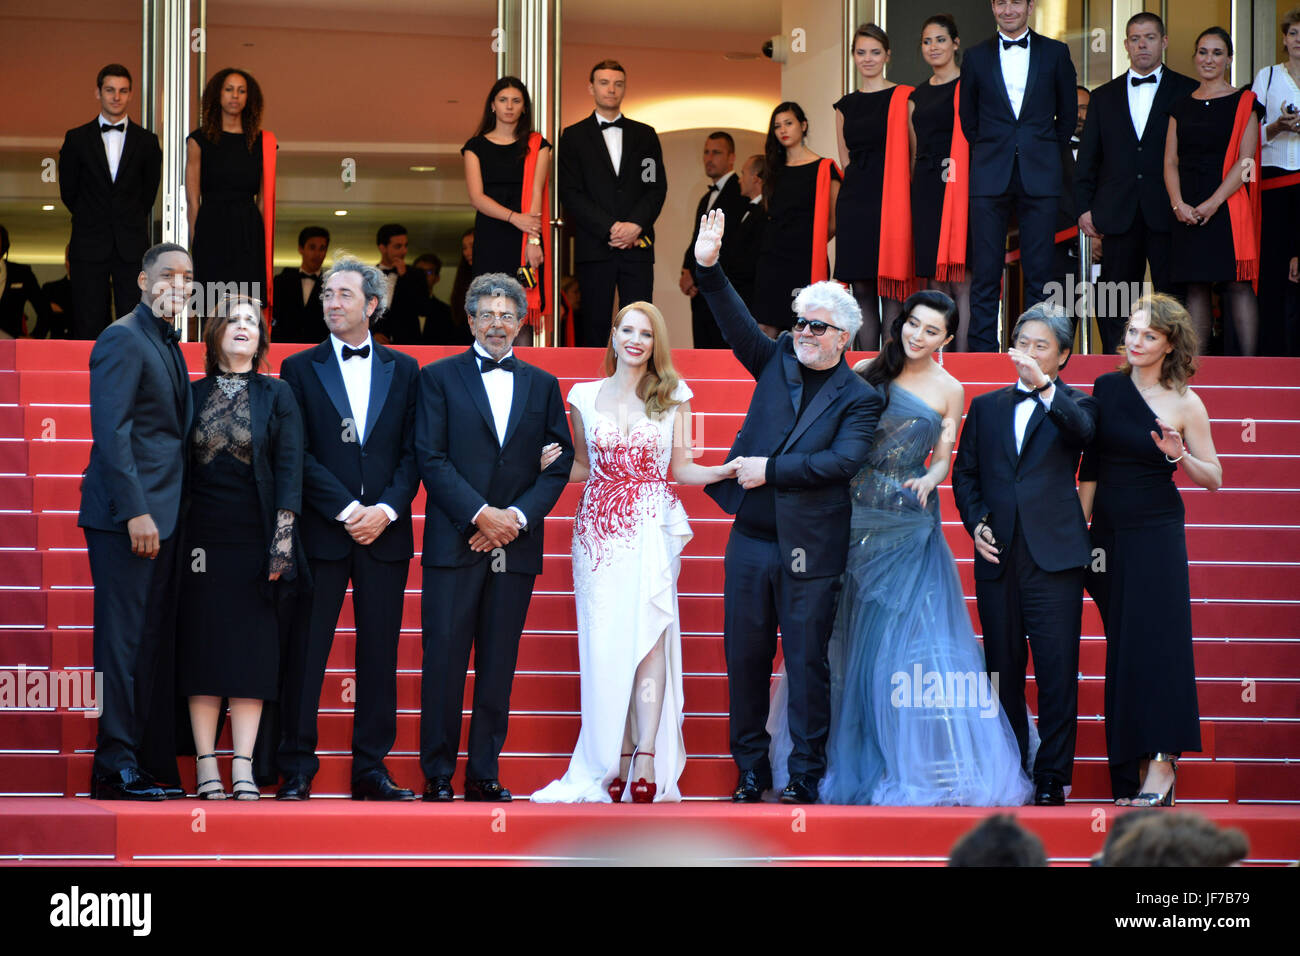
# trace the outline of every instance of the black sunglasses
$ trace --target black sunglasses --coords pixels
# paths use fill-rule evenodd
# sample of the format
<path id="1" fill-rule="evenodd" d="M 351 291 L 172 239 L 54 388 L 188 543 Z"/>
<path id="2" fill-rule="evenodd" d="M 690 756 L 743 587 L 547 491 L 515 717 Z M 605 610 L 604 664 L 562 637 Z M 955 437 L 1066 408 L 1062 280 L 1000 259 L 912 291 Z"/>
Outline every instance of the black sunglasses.
<path id="1" fill-rule="evenodd" d="M 793 324 L 794 331 L 802 332 L 806 328 L 810 330 L 813 335 L 819 337 L 825 334 L 828 329 L 832 329 L 838 331 L 844 331 L 838 327 L 819 320 L 810 320 L 800 317 Z"/>

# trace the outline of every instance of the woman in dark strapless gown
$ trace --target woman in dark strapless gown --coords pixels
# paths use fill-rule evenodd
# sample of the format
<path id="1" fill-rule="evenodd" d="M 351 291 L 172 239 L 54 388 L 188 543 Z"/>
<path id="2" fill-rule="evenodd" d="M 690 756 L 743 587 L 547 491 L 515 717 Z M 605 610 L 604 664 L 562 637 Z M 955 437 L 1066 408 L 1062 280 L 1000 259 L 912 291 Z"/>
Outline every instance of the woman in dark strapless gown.
<path id="1" fill-rule="evenodd" d="M 1096 437 L 1082 459 L 1079 488 L 1085 512 L 1090 512 L 1094 560 L 1085 579 L 1101 616 L 1107 639 L 1105 702 L 1105 726 L 1112 790 L 1117 803 L 1147 806 L 1173 802 L 1177 756 L 1201 748 L 1192 638 L 1192 623 L 1183 500 L 1172 478 L 1180 466 L 1192 482 L 1214 491 L 1223 481 L 1204 404 L 1186 384 L 1195 368 L 1196 337 L 1187 311 L 1172 297 L 1157 294 L 1135 304 L 1125 336 L 1127 366 L 1097 379 L 1093 392 L 1097 409 Z M 1142 760 L 1149 764 L 1139 789 Z"/>

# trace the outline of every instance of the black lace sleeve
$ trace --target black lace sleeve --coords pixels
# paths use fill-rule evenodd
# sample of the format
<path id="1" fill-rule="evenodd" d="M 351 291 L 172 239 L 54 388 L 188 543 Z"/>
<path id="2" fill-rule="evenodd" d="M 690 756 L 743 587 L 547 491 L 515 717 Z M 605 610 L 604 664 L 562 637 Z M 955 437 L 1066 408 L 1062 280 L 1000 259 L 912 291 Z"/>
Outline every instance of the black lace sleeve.
<path id="1" fill-rule="evenodd" d="M 279 573 L 282 577 L 292 573 L 296 567 L 293 551 L 293 533 L 295 516 L 292 511 L 282 509 L 277 512 L 276 528 L 270 548 L 269 563 L 270 573 Z"/>

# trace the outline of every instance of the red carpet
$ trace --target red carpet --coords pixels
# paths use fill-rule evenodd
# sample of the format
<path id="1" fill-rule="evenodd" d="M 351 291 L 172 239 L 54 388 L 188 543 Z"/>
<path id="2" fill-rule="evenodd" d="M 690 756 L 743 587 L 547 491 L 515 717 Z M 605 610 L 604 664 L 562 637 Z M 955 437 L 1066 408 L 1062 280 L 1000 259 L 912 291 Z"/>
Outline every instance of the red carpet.
<path id="1" fill-rule="evenodd" d="M 474 806 L 394 807 L 319 799 L 309 805 L 207 806 L 190 801 L 141 807 L 76 800 L 18 798 L 86 794 L 95 723 L 82 715 L 41 706 L 0 708 L 0 793 L 14 798 L 0 801 L 0 859 L 67 854 L 79 859 L 136 862 L 187 852 L 199 858 L 288 860 L 303 853 L 356 861 L 552 859 L 592 841 L 679 835 L 683 845 L 706 833 L 710 854 L 777 861 L 937 860 L 984 810 L 809 807 L 807 831 L 792 830 L 789 807 L 742 808 L 691 801 L 679 807 L 623 808 L 508 807 L 504 833 L 493 832 L 491 811 Z M 1204 751 L 1180 763 L 1179 802 L 1248 831 L 1254 861 L 1300 857 L 1300 476 L 1300 360 L 1207 359 L 1193 384 L 1211 413 L 1215 443 L 1224 467 L 1224 489 L 1214 494 L 1185 486 L 1197 672 Z M 0 342 L 0 671 L 91 668 L 92 590 L 82 535 L 76 524 L 80 475 L 89 452 L 88 343 Z M 578 732 L 577 654 L 568 549 L 578 488 L 572 486 L 546 524 L 547 554 L 522 643 L 501 777 L 519 796 L 561 774 Z M 698 488 L 681 491 L 696 534 L 687 551 L 681 578 L 688 764 L 681 788 L 688 798 L 720 798 L 735 782 L 726 744 L 726 685 L 721 643 L 722 554 L 730 521 Z M 1105 645 L 1094 606 L 1085 599 L 1075 806 L 1019 812 L 1059 861 L 1082 859 L 1101 843 L 1089 824 L 1108 792 L 1101 718 Z M 747 406 L 753 383 L 728 353 L 677 352 L 678 367 L 696 393 L 697 437 L 707 463 L 721 461 Z M 317 795 L 347 793 L 351 712 L 342 689 L 353 668 L 351 599 L 346 603 L 321 700 L 321 771 L 314 784 Z M 419 567 L 414 561 L 408 583 L 399 660 L 399 734 L 390 766 L 399 783 L 418 789 Z M 1003 356 L 950 356 L 946 367 L 966 384 L 967 399 L 1010 380 L 1010 363 Z M 591 350 L 521 350 L 522 355 L 560 376 L 562 389 L 598 374 L 601 353 Z M 977 634 L 968 538 L 955 517 L 949 484 L 939 489 L 946 533 L 959 564 Z M 1113 358 L 1083 357 L 1071 361 L 1063 377 L 1084 386 L 1116 363 Z M 212 826 L 189 847 L 189 813 L 202 805 Z M 452 350 L 410 349 L 422 365 Z M 201 369 L 201 345 L 186 345 L 191 370 Z M 423 490 L 415 501 L 417 543 L 424 509 Z M 229 738 L 220 746 L 227 778 Z M 274 367 L 291 349 L 275 347 Z"/>

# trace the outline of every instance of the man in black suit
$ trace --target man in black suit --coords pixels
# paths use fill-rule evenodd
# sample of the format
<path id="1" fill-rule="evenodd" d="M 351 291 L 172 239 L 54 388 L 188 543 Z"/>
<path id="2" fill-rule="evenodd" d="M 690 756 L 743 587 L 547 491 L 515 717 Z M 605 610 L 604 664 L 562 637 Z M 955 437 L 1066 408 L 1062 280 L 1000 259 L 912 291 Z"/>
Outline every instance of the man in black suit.
<path id="1" fill-rule="evenodd" d="M 414 792 L 396 786 L 383 762 L 396 740 L 396 664 L 404 591 L 414 546 L 410 506 L 418 487 L 414 445 L 415 406 L 418 366 L 412 357 L 373 342 L 370 328 L 385 294 L 384 274 L 354 258 L 344 256 L 325 276 L 322 301 L 330 338 L 283 361 L 281 376 L 292 388 L 303 414 L 305 437 L 301 535 L 315 589 L 300 602 L 285 666 L 279 768 L 285 779 L 276 796 L 280 799 L 306 799 L 320 762 L 316 756 L 318 706 L 327 661 L 348 583 L 352 582 L 356 635 L 356 691 L 352 746 L 351 792 L 354 799 L 411 800 Z"/>
<path id="2" fill-rule="evenodd" d="M 7 261 L 10 242 L 9 235 L 4 226 L 0 224 L 0 339 L 22 337 L 30 334 L 36 336 L 42 328 L 48 333 L 53 317 L 47 298 L 32 269 L 27 265 Z M 36 321 L 32 327 L 28 328 L 25 310 L 29 302 L 35 311 Z"/>
<path id="3" fill-rule="evenodd" d="M 604 60 L 591 69 L 589 89 L 596 103 L 593 115 L 563 130 L 559 144 L 559 191 L 565 214 L 574 227 L 575 243 L 574 259 L 584 302 L 576 345 L 603 348 L 609 340 L 616 288 L 620 305 L 653 298 L 654 224 L 666 198 L 666 178 L 660 143 L 654 128 L 624 117 L 620 108 L 625 94 L 626 72 L 615 60 Z"/>
<path id="4" fill-rule="evenodd" d="M 709 210 L 716 208 L 722 210 L 735 229 L 741 220 L 749 201 L 741 194 L 739 179 L 734 172 L 734 138 L 723 130 L 709 135 L 704 144 L 703 160 L 705 173 L 712 183 L 698 202 L 693 221 L 694 231 L 684 254 L 680 285 L 681 291 L 690 298 L 694 348 L 726 348 L 726 343 L 704 299 L 698 295 L 694 273 L 695 260 L 694 247 L 700 223 Z M 724 258 L 721 264 L 728 276 L 732 274 L 732 244 L 727 242 L 724 246 Z"/>
<path id="5" fill-rule="evenodd" d="M 733 801 L 755 803 L 772 784 L 767 731 L 769 688 L 779 626 L 789 682 L 789 724 L 793 747 L 788 764 L 790 779 L 780 798 L 787 803 L 816 803 L 831 716 L 827 649 L 847 555 L 851 505 L 849 483 L 867 457 L 882 406 L 881 398 L 854 372 L 843 356 L 861 324 L 861 310 L 839 283 L 817 282 L 796 296 L 794 330 L 773 341 L 762 332 L 718 266 L 725 216 L 715 209 L 701 226 L 695 248 L 698 284 L 736 357 L 757 381 L 747 415 L 727 458 L 740 460 L 737 478 L 708 485 L 706 491 L 735 520 L 725 555 L 724 642 L 730 693 L 730 747 L 740 773 Z"/>
<path id="6" fill-rule="evenodd" d="M 465 682 L 471 648 L 474 652 L 475 681 L 465 784 L 466 801 L 510 801 L 512 795 L 499 781 L 498 758 L 506 736 L 510 694 L 520 640 L 536 576 L 542 571 L 544 522 L 568 481 L 574 450 L 556 377 L 515 357 L 511 347 L 527 308 L 526 294 L 517 281 L 502 273 L 489 273 L 475 278 L 466 293 L 466 312 L 476 340 L 472 349 L 423 367 L 420 377 L 415 449 L 428 500 L 422 552 L 423 665 L 419 762 L 427 779 L 424 800 L 450 801 L 458 753 Z M 542 447 L 558 442 L 562 453 L 543 472 L 538 469 Z"/>
<path id="7" fill-rule="evenodd" d="M 1032 649 L 1038 706 L 1038 728 L 1041 740 L 1032 772 L 1036 805 L 1063 804 L 1065 786 L 1071 783 L 1076 738 L 1079 652 L 1084 568 L 1091 558 L 1089 534 L 1078 499 L 1075 478 L 1081 451 L 1095 433 L 1094 399 L 1071 388 L 1058 378 L 1073 343 L 1073 324 L 1064 309 L 1046 302 L 1031 307 L 1016 322 L 1009 356 L 1018 376 L 1017 384 L 975 397 L 967 414 L 953 470 L 953 490 L 959 513 L 975 544 L 974 575 L 988 673 L 999 689 L 1001 705 L 1018 740 L 1023 763 L 1028 756 L 1028 725 L 1024 689 L 1028 651 Z"/>
<path id="8" fill-rule="evenodd" d="M 1058 202 L 1063 186 L 1062 158 L 1076 125 L 1076 75 L 1066 44 L 1037 34 L 1026 26 L 1035 0 L 992 0 L 992 8 L 1000 33 L 967 51 L 962 65 L 960 118 L 970 149 L 971 313 L 969 343 L 971 351 L 998 351 L 997 320 L 1003 272 L 1008 221 L 1014 210 L 1018 219 L 1026 300 L 1040 302 L 1053 275 L 1053 248 Z"/>
<path id="9" fill-rule="evenodd" d="M 74 313 L 67 246 L 65 246 L 64 277 L 44 283 L 41 288 L 50 309 L 50 321 L 41 322 L 31 332 L 32 337 L 37 338 L 68 339 L 73 337 Z"/>
<path id="10" fill-rule="evenodd" d="M 737 220 L 732 223 L 732 232 L 727 241 L 729 253 L 725 267 L 728 278 L 748 309 L 752 312 L 754 307 L 753 299 L 757 263 L 767 219 L 762 197 L 763 184 L 767 174 L 766 158 L 761 154 L 753 154 L 742 166 L 738 176 L 739 188 L 745 200 Z"/>
<path id="11" fill-rule="evenodd" d="M 61 199 L 72 215 L 70 254 L 76 338 L 93 339 L 107 326 L 114 312 L 110 308 L 110 281 L 117 314 L 128 312 L 141 299 L 137 283 L 141 258 L 148 245 L 152 211 L 160 183 L 162 155 L 157 137 L 130 120 L 126 113 L 133 85 L 127 67 L 112 63 L 99 71 L 96 93 L 102 113 L 87 124 L 68 130 L 60 152 L 58 171 Z"/>
<path id="12" fill-rule="evenodd" d="M 286 267 L 273 279 L 274 299 L 272 340 L 279 343 L 320 343 L 329 333 L 324 318 L 320 297 L 322 289 L 321 270 L 327 254 L 330 238 L 328 230 L 318 226 L 308 226 L 301 230 L 298 237 L 298 246 L 301 262 L 298 268 Z"/>
<path id="13" fill-rule="evenodd" d="M 440 279 L 442 260 L 434 253 L 425 253 L 415 260 L 414 267 L 418 274 L 424 277 L 427 296 L 419 316 L 418 338 L 411 344 L 428 345 L 463 345 L 473 341 L 468 328 L 464 323 L 453 324 L 450 306 L 435 296 L 434 291 Z"/>
<path id="14" fill-rule="evenodd" d="M 1174 220 L 1162 173 L 1170 106 L 1197 88 L 1197 82 L 1164 66 L 1162 60 L 1168 41 L 1163 21 L 1155 13 L 1139 13 L 1128 20 L 1124 45 L 1130 59 L 1131 69 L 1095 90 L 1081 140 L 1074 184 L 1080 230 L 1104 246 L 1096 314 L 1105 352 L 1114 353 L 1121 345 L 1130 305 L 1138 299 L 1148 262 L 1156 292 L 1171 293 L 1170 232 Z"/>
<path id="15" fill-rule="evenodd" d="M 406 227 L 396 223 L 382 225 L 377 231 L 376 242 L 380 255 L 378 267 L 385 278 L 387 289 L 385 308 L 375 327 L 375 333 L 389 343 L 399 345 L 419 344 L 420 332 L 420 315 L 424 308 L 427 297 L 424 273 L 408 266 L 405 260 L 408 251 L 409 239 Z"/>
<path id="16" fill-rule="evenodd" d="M 172 319 L 182 314 L 193 285 L 193 267 L 187 251 L 177 244 L 161 244 L 146 251 L 137 284 L 143 295 L 132 311 L 111 325 L 98 337 L 90 356 L 90 402 L 93 443 L 81 487 L 79 525 L 84 531 L 94 587 L 94 669 L 103 676 L 102 712 L 99 718 L 91 788 L 93 798 L 155 800 L 184 795 L 178 784 L 174 728 L 174 637 L 180 562 L 178 547 L 185 466 L 184 447 L 193 408 L 187 366 L 178 346 Z"/>

